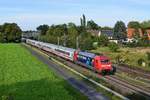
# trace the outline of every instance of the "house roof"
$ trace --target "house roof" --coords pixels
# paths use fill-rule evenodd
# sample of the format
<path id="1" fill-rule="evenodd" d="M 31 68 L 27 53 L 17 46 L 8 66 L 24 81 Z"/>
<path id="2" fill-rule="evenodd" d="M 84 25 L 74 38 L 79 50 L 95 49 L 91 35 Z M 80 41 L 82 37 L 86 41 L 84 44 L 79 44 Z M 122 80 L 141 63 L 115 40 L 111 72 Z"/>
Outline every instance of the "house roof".
<path id="1" fill-rule="evenodd" d="M 102 31 L 98 30 L 87 30 L 89 33 L 90 31 L 93 36 L 100 36 L 101 34 L 105 35 L 109 37 L 113 37 L 113 30 L 100 30 Z"/>
<path id="2" fill-rule="evenodd" d="M 101 34 L 105 35 L 109 37 L 113 37 L 113 30 L 101 30 Z"/>

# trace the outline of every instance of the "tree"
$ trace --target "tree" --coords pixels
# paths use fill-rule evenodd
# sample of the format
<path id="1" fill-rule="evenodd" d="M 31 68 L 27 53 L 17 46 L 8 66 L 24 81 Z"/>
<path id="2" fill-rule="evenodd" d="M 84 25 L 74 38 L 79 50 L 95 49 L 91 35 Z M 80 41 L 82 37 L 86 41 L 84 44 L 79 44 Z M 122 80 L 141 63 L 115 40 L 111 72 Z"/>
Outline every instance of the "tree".
<path id="1" fill-rule="evenodd" d="M 91 34 L 92 33 L 84 32 L 84 34 L 81 34 L 79 40 L 79 48 L 82 50 L 90 50 L 94 48 L 93 45 L 93 40 Z"/>
<path id="2" fill-rule="evenodd" d="M 91 37 L 88 37 L 83 39 L 82 37 L 82 43 L 80 43 L 80 49 L 83 50 L 92 50 L 94 48 L 93 45 L 93 39 L 92 41 Z"/>
<path id="3" fill-rule="evenodd" d="M 3 35 L 0 31 L 0 43 L 3 43 L 4 42 Z"/>
<path id="4" fill-rule="evenodd" d="M 107 46 L 109 42 L 109 40 L 107 36 L 102 34 L 98 39 L 98 44 L 101 46 Z"/>
<path id="5" fill-rule="evenodd" d="M 127 37 L 126 32 L 127 34 L 126 30 L 126 27 L 124 23 L 125 22 L 119 21 L 118 20 L 114 27 L 114 36 L 113 34 L 114 38 L 121 40 L 119 39 L 125 39 Z"/>
<path id="6" fill-rule="evenodd" d="M 0 25 L 0 32 L 2 32 L 2 25 Z"/>
<path id="7" fill-rule="evenodd" d="M 80 22 L 82 27 L 85 28 L 86 28 L 86 18 L 84 14 L 83 14 L 81 19 L 80 17 Z"/>
<path id="8" fill-rule="evenodd" d="M 83 26 L 86 27 L 86 18 L 84 14 L 83 15 Z"/>
<path id="9" fill-rule="evenodd" d="M 150 29 L 150 20 L 146 21 L 145 21 L 141 23 L 141 28 L 145 30 L 146 29 Z"/>
<path id="10" fill-rule="evenodd" d="M 37 30 L 41 32 L 41 35 L 46 35 L 47 30 L 48 32 L 49 26 L 47 25 L 41 25 L 37 27 Z"/>
<path id="11" fill-rule="evenodd" d="M 98 30 L 99 28 L 99 26 L 92 20 L 91 20 L 87 22 L 87 29 Z"/>
<path id="12" fill-rule="evenodd" d="M 22 32 L 19 26 L 15 23 L 4 23 L 1 27 L 0 32 L 1 30 L 1 36 L 0 34 L 1 42 L 20 42 L 21 40 L 21 36 Z"/>
<path id="13" fill-rule="evenodd" d="M 82 27 L 83 25 L 83 20 L 84 19 L 80 18 L 80 23 Z"/>
<path id="14" fill-rule="evenodd" d="M 73 23 L 68 23 L 68 37 L 67 46 L 70 47 L 76 48 L 76 41 L 78 40 L 76 40 L 79 34 L 78 31 L 77 26 Z"/>
<path id="15" fill-rule="evenodd" d="M 130 28 L 139 29 L 140 27 L 140 23 L 137 21 L 132 21 L 128 23 L 128 28 Z"/>
<path id="16" fill-rule="evenodd" d="M 105 26 L 100 28 L 103 30 L 113 30 L 113 28 L 108 26 Z"/>
<path id="17" fill-rule="evenodd" d="M 68 40 L 67 36 L 68 38 L 68 27 L 72 27 L 70 26 L 65 25 L 67 24 L 61 24 L 57 25 L 54 25 L 50 26 L 47 32 L 46 31 L 46 35 L 48 39 L 46 39 L 48 42 L 57 43 L 58 39 L 59 36 L 60 41 L 60 45 L 66 46 Z M 70 23 L 70 25 L 74 25 L 72 24 Z M 46 38 L 45 36 L 44 38 Z"/>
<path id="18" fill-rule="evenodd" d="M 71 22 L 70 23 L 69 22 L 67 26 L 69 27 L 67 28 L 76 28 L 78 26 L 74 25 L 76 24 Z"/>
<path id="19" fill-rule="evenodd" d="M 66 46 L 66 43 L 68 39 L 67 36 L 68 32 L 67 25 L 65 24 L 62 25 L 64 31 L 63 36 L 63 46 Z"/>

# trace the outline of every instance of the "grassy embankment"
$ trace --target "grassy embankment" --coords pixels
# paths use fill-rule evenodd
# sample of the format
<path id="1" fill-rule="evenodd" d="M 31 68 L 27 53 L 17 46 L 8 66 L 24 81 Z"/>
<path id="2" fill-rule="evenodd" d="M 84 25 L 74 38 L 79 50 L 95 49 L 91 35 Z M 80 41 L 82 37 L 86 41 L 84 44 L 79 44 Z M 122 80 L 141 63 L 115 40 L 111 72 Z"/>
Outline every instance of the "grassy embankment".
<path id="1" fill-rule="evenodd" d="M 142 68 L 142 69 L 150 71 L 150 66 L 148 64 L 144 67 L 139 66 L 138 64 L 138 60 L 142 58 L 143 60 L 144 58 L 145 62 L 149 62 L 148 61 L 146 53 L 149 52 L 150 52 L 150 48 L 121 48 L 117 51 L 119 52 L 113 52 L 107 47 L 101 47 L 95 50 L 92 50 L 92 52 L 99 53 L 103 53 L 109 57 L 111 58 L 112 62 L 116 63 L 114 62 L 116 62 L 116 57 L 118 56 L 122 57 L 120 58 L 125 61 L 125 64 L 140 68 Z"/>
<path id="2" fill-rule="evenodd" d="M 83 100 L 87 99 L 86 97 L 81 94 L 76 90 L 69 85 L 66 81 L 59 77 L 54 74 L 48 67 L 33 56 L 24 48 L 19 44 L 0 44 L 0 100 L 48 100 Z"/>

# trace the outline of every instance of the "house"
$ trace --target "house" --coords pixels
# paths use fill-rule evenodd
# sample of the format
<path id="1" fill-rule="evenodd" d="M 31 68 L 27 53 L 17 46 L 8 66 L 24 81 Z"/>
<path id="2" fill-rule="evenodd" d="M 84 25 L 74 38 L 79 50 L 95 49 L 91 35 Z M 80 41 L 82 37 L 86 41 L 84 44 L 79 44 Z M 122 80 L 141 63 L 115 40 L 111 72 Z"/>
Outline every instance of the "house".
<path id="1" fill-rule="evenodd" d="M 138 32 L 141 38 L 142 37 L 145 35 L 148 36 L 149 41 L 150 39 L 150 29 L 148 29 L 144 32 L 143 33 L 142 29 L 138 28 L 140 29 L 137 30 L 133 28 L 128 28 L 127 31 L 127 36 L 129 40 L 133 39 L 135 33 Z M 145 33 L 147 34 L 144 34 Z"/>
<path id="2" fill-rule="evenodd" d="M 146 31 L 146 32 L 148 36 L 149 41 L 150 39 L 150 29 L 149 29 L 147 30 Z"/>
<path id="3" fill-rule="evenodd" d="M 118 40 L 113 38 L 113 30 L 89 30 L 86 32 L 90 32 L 93 36 L 97 36 L 100 37 L 102 35 L 106 35 L 108 38 L 110 42 L 118 43 L 120 41 Z"/>
<path id="4" fill-rule="evenodd" d="M 113 30 L 87 30 L 87 32 L 89 32 L 94 36 L 98 36 L 98 37 L 102 35 L 106 35 L 109 39 L 113 39 Z"/>
<path id="5" fill-rule="evenodd" d="M 36 31 L 24 31 L 22 34 L 22 38 L 34 38 L 39 36 L 40 34 L 40 32 Z"/>
<path id="6" fill-rule="evenodd" d="M 113 39 L 113 30 L 101 30 L 100 33 L 101 36 L 102 34 L 107 36 L 109 40 L 110 39 Z"/>

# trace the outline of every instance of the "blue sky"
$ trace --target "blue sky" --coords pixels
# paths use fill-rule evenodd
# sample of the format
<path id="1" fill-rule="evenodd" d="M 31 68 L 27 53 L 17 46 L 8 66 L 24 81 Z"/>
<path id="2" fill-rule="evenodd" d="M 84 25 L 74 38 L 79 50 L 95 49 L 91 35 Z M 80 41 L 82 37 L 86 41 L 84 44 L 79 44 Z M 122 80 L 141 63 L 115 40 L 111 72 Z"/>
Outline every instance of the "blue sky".
<path id="1" fill-rule="evenodd" d="M 43 24 L 49 24 L 47 25 L 55 24 L 59 24 L 71 22 L 78 24 L 80 23 L 80 16 L 84 13 L 86 16 L 88 20 L 92 19 L 101 26 L 109 26 L 113 27 L 115 23 L 117 20 L 121 20 L 125 22 L 127 24 L 129 21 L 134 20 L 141 21 L 150 19 L 150 11 L 149 13 L 150 7 L 150 0 L 0 0 L 0 24 L 2 24 L 5 22 L 16 22 L 24 30 L 35 30 L 38 25 Z"/>

